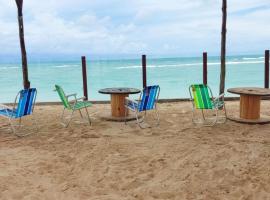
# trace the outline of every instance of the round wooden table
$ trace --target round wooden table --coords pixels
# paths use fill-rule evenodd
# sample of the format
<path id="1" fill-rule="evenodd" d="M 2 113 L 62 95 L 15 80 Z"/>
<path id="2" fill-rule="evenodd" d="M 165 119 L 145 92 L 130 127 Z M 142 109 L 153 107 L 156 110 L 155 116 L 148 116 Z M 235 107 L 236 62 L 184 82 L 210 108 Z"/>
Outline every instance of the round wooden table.
<path id="1" fill-rule="evenodd" d="M 237 117 L 227 117 L 232 120 L 243 123 L 257 124 L 270 123 L 270 118 L 260 116 L 261 98 L 265 96 L 270 96 L 270 89 L 261 88 L 253 87 L 240 87 L 238 88 L 231 88 L 227 90 L 229 92 L 235 94 L 239 94 L 240 96 L 240 114 L 239 118 Z"/>
<path id="2" fill-rule="evenodd" d="M 107 88 L 99 90 L 99 93 L 106 94 L 110 94 L 111 96 L 111 116 L 102 117 L 108 120 L 117 121 L 124 121 L 125 117 L 125 98 L 129 96 L 129 94 L 135 94 L 140 93 L 140 90 L 135 88 Z M 133 118 L 135 117 L 128 116 L 128 112 L 127 115 L 127 120 L 135 119 Z"/>

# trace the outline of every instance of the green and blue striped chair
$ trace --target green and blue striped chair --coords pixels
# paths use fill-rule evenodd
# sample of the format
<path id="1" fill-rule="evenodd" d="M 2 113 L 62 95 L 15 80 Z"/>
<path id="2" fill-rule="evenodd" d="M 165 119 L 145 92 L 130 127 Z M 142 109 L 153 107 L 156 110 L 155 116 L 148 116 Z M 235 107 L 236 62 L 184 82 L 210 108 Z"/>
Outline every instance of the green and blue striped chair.
<path id="1" fill-rule="evenodd" d="M 158 85 L 154 85 L 152 86 L 148 86 L 144 88 L 140 95 L 140 97 L 138 101 L 127 98 L 125 100 L 125 106 L 126 110 L 125 115 L 125 122 L 126 124 L 126 120 L 127 110 L 133 111 L 135 114 L 137 122 L 140 127 L 141 128 L 145 128 L 140 124 L 143 122 L 146 115 L 146 112 L 149 110 L 155 110 L 157 125 L 159 125 L 159 117 L 157 109 L 157 103 L 160 91 L 160 87 Z M 140 121 L 139 119 L 139 113 L 142 113 L 140 112 L 144 112 L 144 115 Z"/>
<path id="2" fill-rule="evenodd" d="M 227 118 L 225 105 L 224 100 L 224 94 L 222 94 L 216 98 L 214 98 L 211 90 L 207 85 L 201 84 L 194 84 L 189 87 L 189 89 L 190 97 L 192 102 L 193 110 L 193 112 L 192 121 L 197 124 L 202 124 L 207 126 L 216 124 L 217 123 L 225 123 Z M 213 117 L 206 117 L 204 110 L 211 110 L 215 111 L 214 119 Z M 201 110 L 202 118 L 196 118 L 195 115 L 195 111 L 197 110 Z M 224 117 L 220 116 L 219 118 L 219 111 L 224 111 Z"/>
<path id="3" fill-rule="evenodd" d="M 28 135 L 32 133 L 29 129 L 26 133 L 18 132 L 19 130 L 16 129 L 16 127 L 22 128 L 22 124 L 21 122 L 23 117 L 30 115 L 32 115 L 34 108 L 37 92 L 36 88 L 32 88 L 28 89 L 25 89 L 20 91 L 16 97 L 12 108 L 3 104 L 0 104 L 0 116 L 7 118 L 8 118 L 11 127 L 14 134 L 18 136 L 24 136 Z M 17 119 L 19 119 L 19 125 L 17 125 L 13 122 Z M 34 123 L 36 127 L 36 130 L 38 130 L 36 122 L 34 118 Z M 17 102 L 18 99 L 18 104 Z"/>
<path id="4" fill-rule="evenodd" d="M 84 109 L 85 109 L 87 116 L 87 120 L 88 118 L 89 125 L 91 125 L 91 121 L 87 108 L 93 105 L 89 102 L 85 101 L 80 101 L 85 99 L 85 97 L 79 98 L 77 98 L 77 94 L 76 93 L 68 95 L 65 95 L 64 91 L 63 90 L 59 85 L 55 85 L 55 90 L 58 94 L 64 107 L 61 117 L 61 123 L 66 127 L 68 127 L 72 119 L 73 115 L 75 111 L 79 111 L 81 118 L 83 118 L 83 116 L 81 110 Z M 67 122 L 64 121 L 64 118 L 65 110 L 67 110 L 71 111 L 71 113 Z M 69 101 L 69 98 L 72 97 L 75 99 L 73 101 Z"/>

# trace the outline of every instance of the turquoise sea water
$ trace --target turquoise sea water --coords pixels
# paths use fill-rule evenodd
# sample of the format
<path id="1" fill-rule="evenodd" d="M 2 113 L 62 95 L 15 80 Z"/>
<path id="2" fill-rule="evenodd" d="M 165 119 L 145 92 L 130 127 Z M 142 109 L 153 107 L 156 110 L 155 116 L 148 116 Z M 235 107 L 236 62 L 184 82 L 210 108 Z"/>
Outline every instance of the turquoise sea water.
<path id="1" fill-rule="evenodd" d="M 202 83 L 202 57 L 189 57 L 187 58 L 147 58 L 147 79 L 148 85 L 155 84 L 159 84 L 161 88 L 160 98 L 183 98 L 189 96 L 188 90 L 188 86 L 193 83 Z M 83 94 L 82 89 L 82 80 L 81 63 L 80 58 L 76 61 L 29 62 L 29 78 L 31 82 L 31 86 L 38 89 L 37 101 L 41 102 L 48 101 L 58 101 L 58 96 L 53 90 L 56 83 L 63 86 L 66 93 L 72 93 L 77 92 L 80 97 Z M 97 93 L 99 89 L 109 87 L 127 87 L 142 88 L 141 58 L 137 59 L 99 60 L 87 61 L 89 100 L 108 100 L 110 96 Z M 231 56 L 227 57 L 227 65 L 226 88 L 241 86 L 256 86 L 263 87 L 264 83 L 264 59 L 263 55 Z M 0 63 L 0 102 L 13 102 L 16 94 L 22 87 L 22 78 L 21 63 L 6 63 Z M 215 95 L 218 94 L 220 67 L 220 62 L 219 57 L 208 57 L 208 83 L 211 87 Z"/>

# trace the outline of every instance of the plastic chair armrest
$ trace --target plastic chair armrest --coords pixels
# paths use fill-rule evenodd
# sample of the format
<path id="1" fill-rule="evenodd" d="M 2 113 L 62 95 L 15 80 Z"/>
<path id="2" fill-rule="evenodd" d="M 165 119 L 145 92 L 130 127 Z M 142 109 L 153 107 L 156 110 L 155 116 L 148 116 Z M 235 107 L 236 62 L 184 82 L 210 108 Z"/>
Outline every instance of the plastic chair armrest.
<path id="1" fill-rule="evenodd" d="M 72 96 L 76 98 L 77 94 L 78 93 L 76 93 L 72 94 L 66 95 L 66 98 L 72 97 Z"/>
<path id="2" fill-rule="evenodd" d="M 224 94 L 220 94 L 218 97 L 214 98 L 213 102 L 214 101 L 220 101 L 218 100 L 223 99 L 225 94 L 223 93 Z"/>
<path id="3" fill-rule="evenodd" d="M 6 105 L 2 104 L 0 104 L 0 108 L 11 109 L 12 111 L 12 108 Z"/>

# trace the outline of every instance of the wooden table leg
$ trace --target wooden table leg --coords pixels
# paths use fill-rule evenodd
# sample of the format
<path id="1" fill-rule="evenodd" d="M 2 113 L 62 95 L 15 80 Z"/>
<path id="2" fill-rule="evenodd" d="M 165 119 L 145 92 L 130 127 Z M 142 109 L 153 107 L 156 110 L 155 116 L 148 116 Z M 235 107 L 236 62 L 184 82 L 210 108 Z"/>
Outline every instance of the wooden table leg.
<path id="1" fill-rule="evenodd" d="M 113 117 L 124 117 L 125 115 L 125 108 L 124 103 L 125 105 L 125 97 L 128 97 L 128 94 L 111 94 L 111 113 Z"/>
<path id="2" fill-rule="evenodd" d="M 245 95 L 241 95 L 240 98 L 240 118 L 245 119 L 251 120 L 255 120 L 260 119 L 260 107 L 261 97 L 259 96 Z"/>

